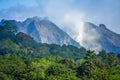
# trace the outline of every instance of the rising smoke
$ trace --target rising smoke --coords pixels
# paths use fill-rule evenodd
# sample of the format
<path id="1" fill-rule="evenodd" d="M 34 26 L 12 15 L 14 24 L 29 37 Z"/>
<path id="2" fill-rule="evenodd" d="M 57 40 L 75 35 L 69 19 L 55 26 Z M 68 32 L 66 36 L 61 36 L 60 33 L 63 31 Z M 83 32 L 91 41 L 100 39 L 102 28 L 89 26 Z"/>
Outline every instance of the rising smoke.
<path id="1" fill-rule="evenodd" d="M 60 28 L 67 32 L 71 37 L 77 41 L 84 47 L 88 49 L 92 49 L 97 51 L 101 50 L 101 46 L 99 45 L 97 41 L 100 37 L 100 35 L 96 30 L 96 29 L 88 25 L 86 26 L 84 22 L 92 22 L 97 24 L 104 23 L 112 29 L 114 29 L 114 31 L 118 31 L 119 32 L 119 16 L 120 12 L 119 10 L 120 6 L 118 0 L 80 0 L 27 0 L 14 0 L 20 2 L 15 5 L 13 5 L 6 9 L 0 9 L 0 19 L 10 19 L 23 20 L 27 18 L 28 17 L 37 16 L 44 17 L 48 16 L 50 20 L 57 24 Z M 23 4 L 24 1 L 34 3 L 31 7 L 27 2 L 27 4 Z M 113 26 L 116 26 L 116 28 L 111 27 Z M 104 14 L 106 13 L 107 15 Z"/>
<path id="2" fill-rule="evenodd" d="M 97 42 L 100 38 L 100 35 L 96 29 L 98 27 L 92 24 L 93 23 L 83 22 L 82 17 L 85 17 L 82 15 L 78 14 L 70 15 L 72 14 L 68 14 L 66 15 L 65 15 L 62 21 L 64 21 L 61 23 L 65 23 L 63 25 L 65 26 L 66 24 L 66 27 L 63 27 L 63 31 L 64 30 L 74 39 L 81 44 L 81 46 L 85 47 L 86 49 L 95 50 L 97 52 L 101 50 L 101 45 Z M 76 15 L 76 17 L 73 16 Z"/>

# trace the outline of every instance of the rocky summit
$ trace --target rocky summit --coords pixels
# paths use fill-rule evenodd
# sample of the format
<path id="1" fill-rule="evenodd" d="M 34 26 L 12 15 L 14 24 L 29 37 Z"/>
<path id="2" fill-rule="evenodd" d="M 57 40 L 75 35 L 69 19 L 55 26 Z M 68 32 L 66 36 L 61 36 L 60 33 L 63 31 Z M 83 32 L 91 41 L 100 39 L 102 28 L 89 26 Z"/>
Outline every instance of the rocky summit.
<path id="1" fill-rule="evenodd" d="M 55 44 L 62 45 L 66 44 L 64 45 L 72 45 L 80 48 L 81 47 L 79 43 L 72 39 L 67 33 L 60 29 L 57 25 L 45 18 L 35 17 L 31 17 L 33 18 L 28 18 L 24 21 L 23 22 L 19 22 L 15 20 L 2 20 L 1 23 L 2 25 L 2 22 L 7 21 L 11 22 L 12 24 L 18 28 L 18 32 L 22 32 L 27 34 L 34 38 L 34 40 L 36 40 L 38 42 L 50 44 Z"/>

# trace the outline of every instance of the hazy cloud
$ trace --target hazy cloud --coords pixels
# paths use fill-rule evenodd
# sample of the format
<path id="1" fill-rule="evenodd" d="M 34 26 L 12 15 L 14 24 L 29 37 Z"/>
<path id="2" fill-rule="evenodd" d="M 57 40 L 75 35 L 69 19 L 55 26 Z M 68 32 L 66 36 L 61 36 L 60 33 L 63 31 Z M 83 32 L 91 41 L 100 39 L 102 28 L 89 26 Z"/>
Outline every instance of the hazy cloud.
<path id="1" fill-rule="evenodd" d="M 110 29 L 120 34 L 120 9 L 120 0 L 21 0 L 15 0 L 14 4 L 12 5 L 13 4 L 9 2 L 9 4 L 6 3 L 4 4 L 0 3 L 1 4 L 4 6 L 7 5 L 6 9 L 0 9 L 0 19 L 10 19 L 23 20 L 27 18 L 28 17 L 36 16 L 45 17 L 49 17 L 49 20 L 53 21 L 55 23 L 62 29 L 67 32 L 70 36 L 78 41 L 83 46 L 89 49 L 91 45 L 93 47 L 91 48 L 97 50 L 101 49 L 101 46 L 97 44 L 96 39 L 100 39 L 100 35 L 93 29 L 91 29 L 85 28 L 83 22 L 91 22 L 97 24 L 104 23 Z M 92 42 L 92 41 L 96 43 L 94 44 L 89 44 L 86 42 Z M 87 30 L 89 30 L 88 33 L 87 32 L 86 34 Z M 9 5 L 9 8 L 7 8 L 8 6 Z M 94 34 L 96 35 L 93 35 Z M 96 48 L 98 49 L 95 49 Z"/>

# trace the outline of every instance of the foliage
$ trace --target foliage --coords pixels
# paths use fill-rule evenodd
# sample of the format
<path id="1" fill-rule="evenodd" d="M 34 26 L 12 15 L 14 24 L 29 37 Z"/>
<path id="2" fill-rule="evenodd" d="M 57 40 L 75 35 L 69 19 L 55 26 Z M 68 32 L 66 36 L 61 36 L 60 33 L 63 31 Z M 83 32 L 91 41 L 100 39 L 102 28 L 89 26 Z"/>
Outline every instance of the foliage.
<path id="1" fill-rule="evenodd" d="M 52 44 L 47 44 L 37 43 L 34 39 L 27 35 L 21 32 L 16 34 L 16 30 L 14 26 L 7 22 L 5 26 L 0 26 L 0 80 L 120 80 L 120 54 L 116 55 L 113 53 L 107 53 L 106 51 L 102 51 L 98 54 L 96 54 L 94 53 L 96 52 L 88 50 L 87 52 L 84 48 L 79 48 L 69 45 L 68 46 L 64 45 L 63 46 Z"/>
<path id="2" fill-rule="evenodd" d="M 18 52 L 19 48 L 19 46 L 9 39 L 3 39 L 1 40 L 0 41 L 0 54 L 13 53 L 14 53 Z"/>

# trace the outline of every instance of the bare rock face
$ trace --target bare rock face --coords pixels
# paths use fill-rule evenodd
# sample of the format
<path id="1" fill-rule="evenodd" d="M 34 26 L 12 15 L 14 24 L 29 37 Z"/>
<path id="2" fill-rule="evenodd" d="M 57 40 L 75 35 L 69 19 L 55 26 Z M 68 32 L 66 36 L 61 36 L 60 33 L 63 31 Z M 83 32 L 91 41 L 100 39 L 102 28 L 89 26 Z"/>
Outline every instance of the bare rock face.
<path id="1" fill-rule="evenodd" d="M 31 36 L 35 40 L 38 42 L 50 44 L 54 44 L 63 45 L 63 44 L 68 45 L 72 45 L 80 48 L 81 47 L 79 43 L 72 39 L 67 33 L 62 30 L 56 25 L 50 21 L 46 19 L 38 17 L 31 17 L 33 18 L 28 18 L 24 21 L 22 22 L 18 22 L 14 20 L 7 20 L 9 21 L 13 24 L 18 28 L 18 32 L 22 32 L 27 34 Z"/>
<path id="2" fill-rule="evenodd" d="M 86 40 L 87 43 L 89 43 L 89 45 L 95 45 L 93 44 L 97 43 L 96 46 L 96 47 L 99 46 L 100 50 L 106 50 L 108 52 L 113 52 L 117 54 L 118 53 L 120 53 L 120 35 L 115 33 L 111 31 L 103 24 L 101 24 L 98 26 L 91 23 L 85 23 L 84 27 L 86 28 L 86 27 L 89 28 L 89 30 L 87 28 L 88 35 L 89 33 L 89 31 L 91 28 L 93 30 L 97 33 L 93 34 L 92 33 L 92 37 L 95 39 L 91 42 L 88 42 L 89 40 L 88 41 Z M 92 46 L 89 46 L 90 49 Z"/>
<path id="3" fill-rule="evenodd" d="M 120 34 L 117 34 L 111 31 L 103 24 L 101 24 L 98 26 L 94 24 L 89 22 L 85 22 L 83 28 L 84 26 L 84 30 L 81 35 L 82 35 L 82 38 L 79 39 L 83 39 L 77 42 L 71 38 L 68 34 L 59 28 L 58 26 L 47 19 L 45 18 L 35 17 L 31 17 L 33 18 L 28 18 L 24 21 L 23 22 L 19 22 L 15 20 L 6 20 L 9 21 L 18 28 L 18 32 L 22 32 L 32 37 L 34 37 L 32 38 L 38 42 L 50 44 L 67 45 L 72 45 L 80 48 L 81 46 L 87 49 L 92 49 L 98 51 L 102 50 L 106 50 L 108 52 L 120 53 Z M 3 25 L 2 22 L 6 21 L 4 20 L 3 19 L 0 23 L 0 25 Z M 79 34 L 78 36 L 80 36 Z"/>

